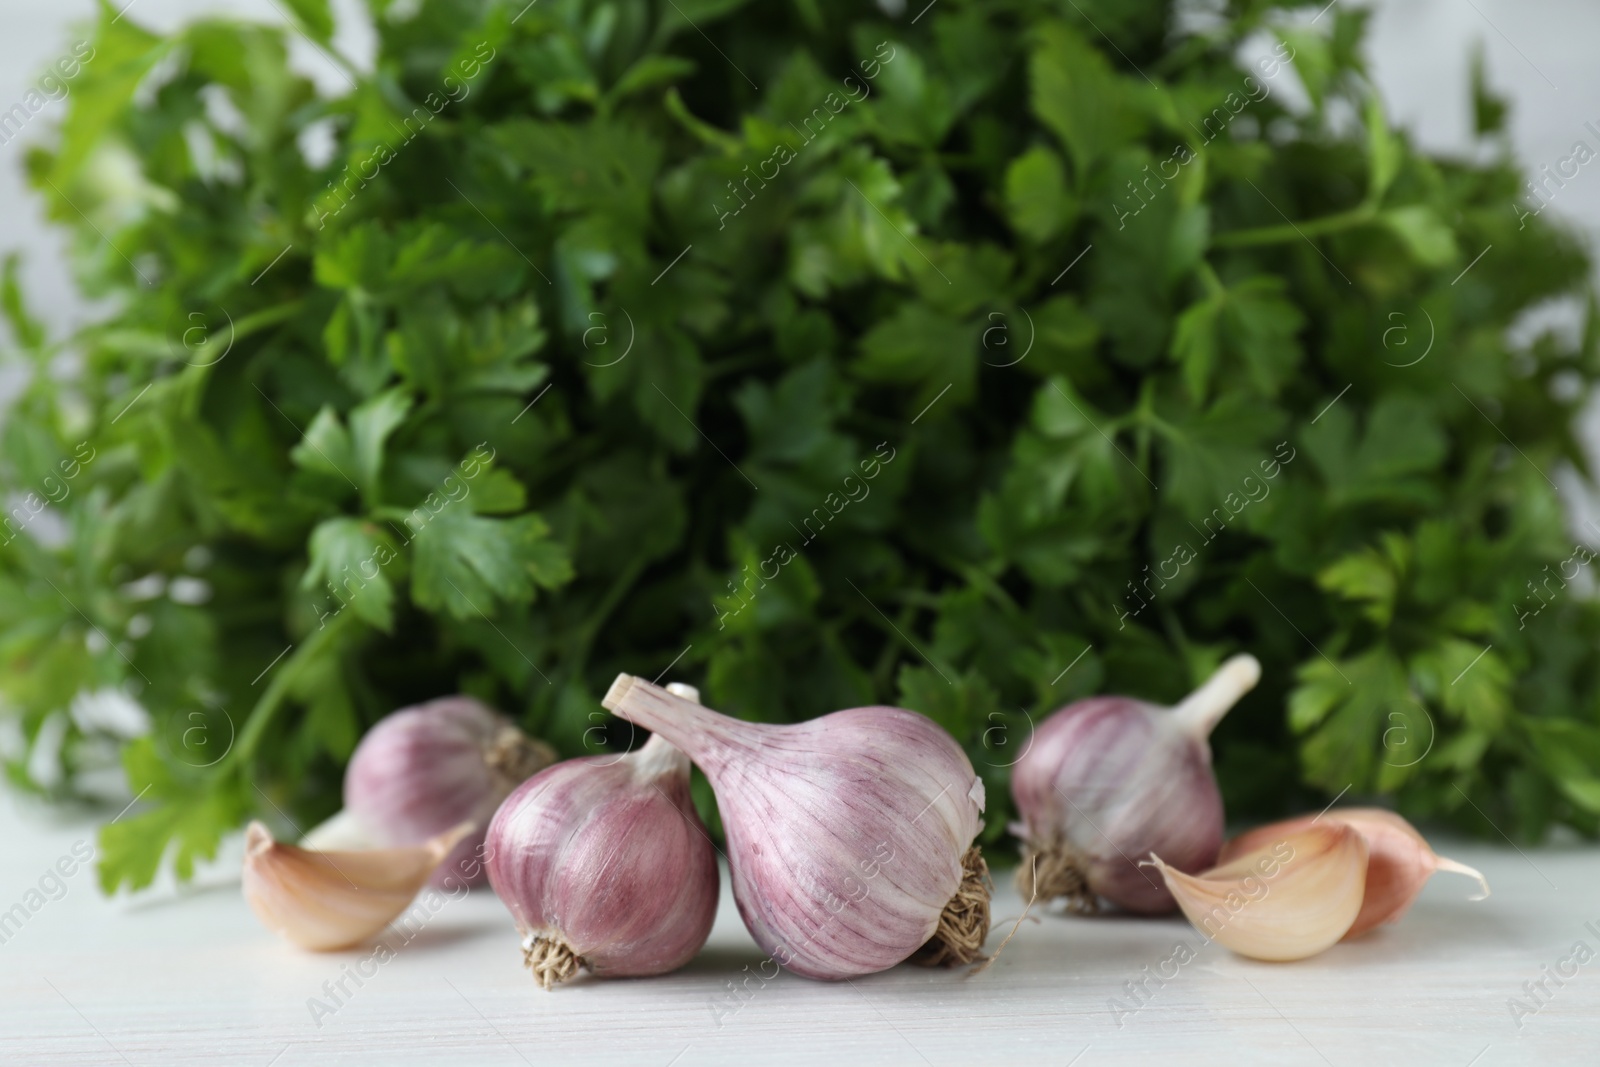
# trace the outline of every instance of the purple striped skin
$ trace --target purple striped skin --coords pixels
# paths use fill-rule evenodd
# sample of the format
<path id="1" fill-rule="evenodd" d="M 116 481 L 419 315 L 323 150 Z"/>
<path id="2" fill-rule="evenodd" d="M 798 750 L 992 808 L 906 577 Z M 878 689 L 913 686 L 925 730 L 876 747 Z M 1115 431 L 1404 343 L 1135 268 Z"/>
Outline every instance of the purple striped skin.
<path id="1" fill-rule="evenodd" d="M 682 966 L 704 946 L 716 914 L 720 881 L 715 852 L 690 798 L 688 758 L 661 738 L 653 738 L 639 751 L 622 756 L 582 757 L 548 767 L 519 786 L 495 813 L 488 830 L 486 867 L 492 887 L 509 909 L 520 934 L 557 934 L 599 978 L 661 975 Z"/>
<path id="2" fill-rule="evenodd" d="M 929 940 L 962 879 L 962 858 L 980 829 L 984 790 L 963 750 L 940 726 L 916 712 L 884 706 L 849 709 L 796 725 L 750 724 L 675 698 L 634 679 L 634 700 L 625 699 L 611 710 L 671 740 L 699 764 L 714 788 L 726 834 L 735 900 L 752 938 L 779 964 L 807 978 L 837 980 L 881 971 L 900 963 Z"/>
<path id="3" fill-rule="evenodd" d="M 1063 707 L 1037 726 L 1029 748 L 1013 768 L 1011 786 L 1027 840 L 1042 845 L 1055 837 L 1065 840 L 1089 858 L 1088 888 L 1127 911 L 1157 915 L 1175 910 L 1176 903 L 1156 873 L 1136 866 L 1153 852 L 1179 871 L 1197 873 L 1213 865 L 1223 841 L 1223 803 L 1212 771 L 1209 744 L 1186 731 L 1171 710 L 1124 697 L 1094 697 Z"/>
<path id="4" fill-rule="evenodd" d="M 486 755 L 497 734 L 510 723 L 485 705 L 469 697 L 446 697 L 394 712 L 373 726 L 358 745 L 347 768 L 344 784 L 345 807 L 376 839 L 375 844 L 386 847 L 418 844 L 467 820 L 479 827 L 459 843 L 434 874 L 431 884 L 448 887 L 481 884 L 484 879 L 479 858 L 486 824 L 502 800 L 517 783 L 506 779 L 486 764 Z"/>

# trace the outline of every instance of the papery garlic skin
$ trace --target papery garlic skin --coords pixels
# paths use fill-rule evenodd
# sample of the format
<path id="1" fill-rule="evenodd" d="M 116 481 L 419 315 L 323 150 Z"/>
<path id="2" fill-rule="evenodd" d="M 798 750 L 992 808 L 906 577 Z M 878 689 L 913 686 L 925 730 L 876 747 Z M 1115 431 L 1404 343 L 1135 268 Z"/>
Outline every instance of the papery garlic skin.
<path id="1" fill-rule="evenodd" d="M 1277 838 L 1197 876 L 1178 871 L 1154 855 L 1147 863 L 1158 871 L 1187 918 L 1203 934 L 1237 953 L 1255 959 L 1279 962 L 1309 958 L 1339 941 L 1350 928 L 1360 909 L 1365 887 L 1367 850 L 1363 837 L 1349 826 L 1327 821 Z"/>
<path id="2" fill-rule="evenodd" d="M 853 708 L 794 725 L 751 724 L 679 699 L 644 680 L 621 674 L 602 702 L 615 713 L 668 739 L 699 765 L 713 785 L 725 830 L 735 899 L 747 927 L 761 949 L 793 972 L 817 979 L 841 979 L 882 971 L 907 959 L 928 943 L 963 884 L 967 858 L 982 821 L 983 787 L 961 747 L 939 726 L 916 712 L 890 707 Z M 981 933 L 968 931 L 980 944 L 988 922 L 984 908 Z M 967 962 L 975 957 L 969 952 L 954 961 Z"/>
<path id="3" fill-rule="evenodd" d="M 1229 840 L 1222 848 L 1221 863 L 1260 847 L 1265 842 L 1305 828 L 1322 820 L 1346 824 L 1361 834 L 1369 850 L 1364 897 L 1358 916 L 1343 938 L 1347 941 L 1361 936 L 1380 925 L 1400 920 L 1433 873 L 1441 870 L 1477 878 L 1482 893 L 1469 899 L 1480 900 L 1489 897 L 1488 881 L 1475 869 L 1435 854 L 1420 833 L 1400 815 L 1383 809 L 1332 809 L 1317 816 L 1304 816 L 1257 828 Z"/>
<path id="4" fill-rule="evenodd" d="M 360 823 L 349 810 L 341 810 L 306 833 L 299 843 L 300 847 L 321 852 L 362 850 L 380 847 L 372 830 Z"/>
<path id="5" fill-rule="evenodd" d="M 493 816 L 486 839 L 488 880 L 509 909 L 524 940 L 525 958 L 545 989 L 585 967 L 600 978 L 666 974 L 686 963 L 705 944 L 715 917 L 720 890 L 715 851 L 690 799 L 690 759 L 661 737 L 652 737 L 639 751 L 620 756 L 592 756 L 566 761 L 542 770 L 516 789 Z"/>
<path id="6" fill-rule="evenodd" d="M 275 841 L 267 828 L 258 821 L 247 827 L 242 883 L 246 901 L 265 927 L 306 949 L 325 951 L 358 945 L 378 933 L 405 909 L 456 845 L 475 830 L 472 823 L 463 823 L 416 846 L 356 851 L 315 851 Z"/>
<path id="7" fill-rule="evenodd" d="M 455 695 L 397 711 L 376 723 L 360 741 L 347 767 L 344 784 L 345 813 L 355 834 L 368 833 L 373 846 L 388 847 L 418 843 L 462 821 L 475 823 L 475 832 L 463 838 L 435 875 L 436 885 L 478 884 L 483 880 L 481 848 L 487 823 L 503 799 L 524 780 L 553 761 L 556 755 L 548 746 L 527 737 L 508 720 L 474 698 Z M 320 828 L 309 838 L 314 842 L 332 832 Z"/>
<path id="8" fill-rule="evenodd" d="M 1226 661 L 1206 684 L 1172 710 L 1122 696 L 1094 697 L 1068 705 L 1040 723 L 1012 772 L 1012 790 L 1022 821 L 1019 832 L 1042 865 L 1068 866 L 1076 877 L 1057 882 L 1077 910 L 1094 910 L 1094 896 L 1104 897 L 1125 910 L 1148 914 L 1170 913 L 1176 903 L 1161 880 L 1137 864 L 1154 851 L 1181 872 L 1199 871 L 1214 863 L 1224 836 L 1223 802 L 1212 769 L 1208 735 L 1225 712 L 1259 680 L 1260 666 L 1253 656 L 1241 655 Z M 1024 856 L 1024 874 L 1032 875 L 1032 856 Z M 1041 876 L 1040 892 L 1052 892 Z"/>

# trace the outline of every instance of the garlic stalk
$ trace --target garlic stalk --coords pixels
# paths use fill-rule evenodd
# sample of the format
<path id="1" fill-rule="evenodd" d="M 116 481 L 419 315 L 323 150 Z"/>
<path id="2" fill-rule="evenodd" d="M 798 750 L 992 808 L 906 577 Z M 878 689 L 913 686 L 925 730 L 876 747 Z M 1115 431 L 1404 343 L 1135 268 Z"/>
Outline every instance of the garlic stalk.
<path id="1" fill-rule="evenodd" d="M 450 696 L 396 711 L 375 724 L 360 741 L 347 767 L 344 784 L 345 810 L 309 833 L 302 844 L 314 849 L 388 847 L 417 844 L 463 821 L 474 822 L 477 831 L 464 837 L 433 877 L 436 885 L 477 884 L 483 880 L 481 858 L 484 829 L 500 802 L 520 783 L 556 758 L 549 746 L 526 736 L 505 718 L 472 697 Z"/>
<path id="2" fill-rule="evenodd" d="M 1165 885 L 1135 862 L 1155 851 L 1178 871 L 1195 872 L 1213 864 L 1223 837 L 1223 805 L 1212 769 L 1208 737 L 1222 717 L 1260 678 L 1260 665 L 1252 655 L 1238 655 L 1225 662 L 1204 685 L 1171 710 L 1130 698 L 1111 696 L 1086 698 L 1061 709 L 1039 724 L 1012 773 L 1012 790 L 1022 822 L 1012 829 L 1026 842 L 1018 882 L 1023 898 L 1065 898 L 1073 911 L 1095 911 L 1102 897 L 1128 911 L 1155 914 L 1170 911 L 1175 903 Z"/>
<path id="3" fill-rule="evenodd" d="M 715 791 L 726 834 L 735 901 L 754 940 L 779 964 L 808 978 L 839 979 L 881 971 L 916 955 L 918 963 L 954 965 L 978 959 L 988 928 L 988 893 L 982 856 L 972 844 L 980 826 L 984 789 L 959 745 L 935 723 L 914 711 L 887 707 L 855 708 L 794 725 L 755 724 L 729 718 L 632 676 L 620 675 L 602 702 L 613 712 L 666 738 L 703 768 Z"/>
<path id="4" fill-rule="evenodd" d="M 307 949 L 330 950 L 357 945 L 381 931 L 409 905 L 416 895 L 459 842 L 474 831 L 472 823 L 463 823 L 418 845 L 391 849 L 321 852 L 277 842 L 265 825 L 253 820 L 247 828 L 242 882 L 247 903 L 266 928 Z"/>
<path id="5" fill-rule="evenodd" d="M 1201 875 L 1185 874 L 1152 855 L 1146 864 L 1156 868 L 1187 918 L 1205 935 L 1243 956 L 1270 961 L 1305 959 L 1335 944 L 1352 926 L 1363 902 L 1368 850 L 1362 836 L 1347 825 L 1330 821 L 1278 836 Z"/>
<path id="6" fill-rule="evenodd" d="M 1263 843 L 1322 821 L 1340 822 L 1355 829 L 1367 843 L 1368 855 L 1364 898 L 1359 914 L 1344 938 L 1349 941 L 1382 924 L 1394 922 L 1403 916 L 1433 873 L 1440 871 L 1462 874 L 1478 880 L 1481 892 L 1469 899 L 1482 900 L 1490 895 L 1488 883 L 1478 870 L 1435 854 L 1418 831 L 1406 819 L 1388 810 L 1351 808 L 1327 811 L 1319 816 L 1305 816 L 1254 829 L 1227 842 L 1221 851 L 1222 862 L 1260 847 Z"/>
<path id="7" fill-rule="evenodd" d="M 600 978 L 664 974 L 686 963 L 706 942 L 716 914 L 720 881 L 714 849 L 690 797 L 690 760 L 658 734 L 637 751 L 619 757 L 595 756 L 563 761 L 540 772 L 519 786 L 496 812 L 487 834 L 489 881 L 511 913 L 522 939 L 524 962 L 546 991 L 586 968 Z"/>

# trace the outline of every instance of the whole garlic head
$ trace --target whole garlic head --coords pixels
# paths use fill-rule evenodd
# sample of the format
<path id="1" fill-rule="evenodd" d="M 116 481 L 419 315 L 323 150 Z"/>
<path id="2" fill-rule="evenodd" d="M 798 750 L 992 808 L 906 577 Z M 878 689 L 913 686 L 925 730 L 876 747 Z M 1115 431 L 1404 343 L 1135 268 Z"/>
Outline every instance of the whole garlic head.
<path id="1" fill-rule="evenodd" d="M 1179 872 L 1200 871 L 1214 862 L 1223 839 L 1223 805 L 1211 766 L 1208 735 L 1223 715 L 1259 679 L 1260 665 L 1248 654 L 1225 662 L 1207 683 L 1172 710 L 1122 696 L 1086 698 L 1058 711 L 1037 726 L 1028 749 L 1012 769 L 1012 791 L 1022 822 L 1018 830 L 1028 847 L 1019 871 L 1024 898 L 1064 896 L 1075 910 L 1093 911 L 1100 896 L 1131 912 L 1157 914 L 1172 911 L 1176 902 L 1160 878 L 1138 865 L 1154 851 Z"/>
<path id="2" fill-rule="evenodd" d="M 434 874 L 434 884 L 477 884 L 484 879 L 478 859 L 489 819 L 508 794 L 530 776 L 553 761 L 556 755 L 547 745 L 526 736 L 508 720 L 472 697 L 450 696 L 394 712 L 374 725 L 360 741 L 347 767 L 344 785 L 345 817 L 338 826 L 366 838 L 370 848 L 417 844 L 460 822 L 472 823 L 475 831 L 463 838 Z M 313 846 L 323 843 L 316 830 L 307 839 Z"/>
<path id="3" fill-rule="evenodd" d="M 836 980 L 880 971 L 908 959 L 941 934 L 927 952 L 934 963 L 960 963 L 975 960 L 988 927 L 987 894 L 981 884 L 982 860 L 973 847 L 984 802 L 983 787 L 959 745 L 941 727 L 916 712 L 890 707 L 855 708 L 794 725 L 753 724 L 729 718 L 631 676 L 621 674 L 603 701 L 613 712 L 664 737 L 693 758 L 711 780 L 724 824 L 736 903 L 753 938 L 778 964 L 807 977 Z"/>
<path id="4" fill-rule="evenodd" d="M 492 886 L 510 911 L 523 938 L 524 961 L 545 990 L 586 968 L 598 977 L 644 976 L 670 972 L 691 959 L 707 939 L 716 914 L 720 882 L 715 852 L 691 800 L 689 759 L 661 737 L 653 737 L 638 751 L 620 757 L 592 756 L 557 763 L 524 782 L 500 807 L 488 828 L 486 869 Z"/>

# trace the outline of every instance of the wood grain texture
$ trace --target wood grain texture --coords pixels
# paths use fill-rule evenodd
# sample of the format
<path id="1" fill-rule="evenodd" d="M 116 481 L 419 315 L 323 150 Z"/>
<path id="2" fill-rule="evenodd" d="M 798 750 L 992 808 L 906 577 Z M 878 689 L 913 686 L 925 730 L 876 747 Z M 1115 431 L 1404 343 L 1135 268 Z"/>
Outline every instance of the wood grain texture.
<path id="1" fill-rule="evenodd" d="M 89 868 L 39 884 L 76 842 L 93 843 L 93 827 L 0 796 L 0 915 L 20 902 L 29 914 L 0 943 L 0 1063 L 293 1066 L 311 1064 L 638 1065 L 738 1064 L 1093 1065 L 1156 1062 L 1244 1065 L 1494 1065 L 1600 1063 L 1600 955 L 1557 984 L 1547 977 L 1580 941 L 1600 954 L 1600 849 L 1526 850 L 1452 842 L 1447 852 L 1486 871 L 1495 893 L 1489 900 L 1470 904 L 1471 880 L 1438 875 L 1403 923 L 1297 964 L 1246 961 L 1206 943 L 1182 920 L 1044 917 L 1024 925 L 997 964 L 976 978 L 904 967 L 848 983 L 824 984 L 773 973 L 742 928 L 727 891 L 707 950 L 680 973 L 657 979 L 599 982 L 583 978 L 546 994 L 524 973 L 510 919 L 493 894 L 482 890 L 442 904 L 409 937 L 394 928 L 384 938 L 393 949 L 310 954 L 274 940 L 258 926 L 240 897 L 231 863 L 219 863 L 208 888 L 111 901 L 101 898 Z M 996 918 L 1015 918 L 1021 904 L 1002 878 Z M 1195 949 L 1194 959 L 1162 968 L 1180 943 Z M 1515 996 L 1538 1010 L 1515 1019 L 1507 1002 Z M 1544 978 L 1543 1007 L 1522 987 Z M 988 943 L 996 946 L 1010 927 L 1001 922 Z M 1128 986 L 1144 981 L 1143 1005 Z"/>

